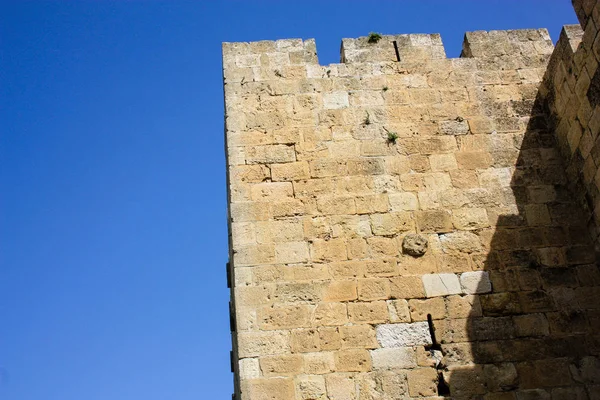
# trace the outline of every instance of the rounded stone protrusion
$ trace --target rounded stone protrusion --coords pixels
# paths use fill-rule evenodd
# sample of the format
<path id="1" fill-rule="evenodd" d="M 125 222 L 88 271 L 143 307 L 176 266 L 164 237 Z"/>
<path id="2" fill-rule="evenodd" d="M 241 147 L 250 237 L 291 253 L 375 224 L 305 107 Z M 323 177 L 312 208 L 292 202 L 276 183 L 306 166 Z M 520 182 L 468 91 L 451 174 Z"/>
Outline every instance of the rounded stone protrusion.
<path id="1" fill-rule="evenodd" d="M 417 234 L 409 234 L 404 237 L 402 244 L 403 253 L 408 254 L 414 257 L 420 257 L 424 255 L 427 250 L 428 246 L 428 242 L 427 238 Z"/>

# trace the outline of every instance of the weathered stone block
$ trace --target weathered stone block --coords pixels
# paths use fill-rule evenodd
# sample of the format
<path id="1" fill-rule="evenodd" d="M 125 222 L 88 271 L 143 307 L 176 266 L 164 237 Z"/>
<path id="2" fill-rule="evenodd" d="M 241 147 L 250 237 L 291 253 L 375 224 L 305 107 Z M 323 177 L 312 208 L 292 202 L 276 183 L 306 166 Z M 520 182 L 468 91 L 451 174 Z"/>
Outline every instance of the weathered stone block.
<path id="1" fill-rule="evenodd" d="M 430 334 L 427 322 L 417 322 L 413 323 L 408 323 L 386 324 L 377 326 L 377 339 L 383 348 L 391 348 L 406 347 L 432 344 L 432 340 Z"/>
<path id="2" fill-rule="evenodd" d="M 443 296 L 462 293 L 462 291 L 458 276 L 455 274 L 427 274 L 422 277 L 423 284 L 426 296 L 429 297 Z"/>

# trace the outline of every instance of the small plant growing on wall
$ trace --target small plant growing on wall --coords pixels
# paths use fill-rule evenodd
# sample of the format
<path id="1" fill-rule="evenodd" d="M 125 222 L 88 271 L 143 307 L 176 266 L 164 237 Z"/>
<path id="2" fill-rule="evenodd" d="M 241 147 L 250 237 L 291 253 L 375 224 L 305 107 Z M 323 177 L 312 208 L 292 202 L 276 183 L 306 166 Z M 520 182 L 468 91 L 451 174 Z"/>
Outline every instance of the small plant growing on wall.
<path id="1" fill-rule="evenodd" d="M 377 43 L 380 39 L 381 41 L 382 37 L 381 34 L 374 32 L 370 32 L 368 38 L 368 42 L 371 43 Z"/>
<path id="2" fill-rule="evenodd" d="M 363 122 L 363 125 L 369 125 L 371 124 L 370 117 L 369 113 L 367 112 L 366 111 L 366 116 Z"/>
<path id="3" fill-rule="evenodd" d="M 384 126 L 384 129 L 387 133 L 387 139 L 388 143 L 395 144 L 398 138 L 398 134 L 396 132 L 390 131 L 386 128 Z"/>

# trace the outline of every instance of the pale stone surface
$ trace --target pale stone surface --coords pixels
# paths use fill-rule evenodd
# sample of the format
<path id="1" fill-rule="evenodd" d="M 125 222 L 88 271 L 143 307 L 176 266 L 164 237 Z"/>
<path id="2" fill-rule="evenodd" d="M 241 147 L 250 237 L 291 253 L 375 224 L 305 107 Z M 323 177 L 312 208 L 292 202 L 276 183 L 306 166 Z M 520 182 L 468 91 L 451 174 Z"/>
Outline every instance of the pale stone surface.
<path id="1" fill-rule="evenodd" d="M 378 349 L 370 351 L 373 363 L 373 367 L 375 370 L 388 369 L 399 369 L 412 368 L 416 367 L 416 358 L 415 349 L 408 347 L 403 348 L 392 348 Z"/>
<path id="2" fill-rule="evenodd" d="M 337 109 L 344 108 L 349 106 L 348 93 L 344 92 L 333 92 L 335 93 L 323 94 L 323 102 L 325 109 Z"/>
<path id="3" fill-rule="evenodd" d="M 428 345 L 432 344 L 428 323 L 426 322 L 416 322 L 414 323 L 407 323 L 385 324 L 377 326 L 377 339 L 382 348 L 386 348 L 409 347 L 409 346 Z"/>
<path id="4" fill-rule="evenodd" d="M 239 364 L 240 378 L 243 379 L 255 379 L 260 377 L 260 371 L 259 362 L 258 358 L 245 358 L 239 360 Z"/>
<path id="5" fill-rule="evenodd" d="M 427 274 L 422 276 L 423 284 L 426 296 L 429 297 L 443 296 L 462 293 L 462 291 L 458 276 L 455 274 Z"/>
<path id="6" fill-rule="evenodd" d="M 460 275 L 460 283 L 464 294 L 476 294 L 487 293 L 491 291 L 492 289 L 491 283 L 489 277 L 489 273 L 486 271 L 475 271 L 471 272 L 465 272 Z"/>

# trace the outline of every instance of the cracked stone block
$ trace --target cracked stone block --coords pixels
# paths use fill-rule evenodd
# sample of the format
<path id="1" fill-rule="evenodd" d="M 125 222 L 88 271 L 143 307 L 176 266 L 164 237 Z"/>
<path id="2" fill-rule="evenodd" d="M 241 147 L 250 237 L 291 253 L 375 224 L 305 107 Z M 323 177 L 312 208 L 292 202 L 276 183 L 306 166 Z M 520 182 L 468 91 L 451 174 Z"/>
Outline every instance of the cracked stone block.
<path id="1" fill-rule="evenodd" d="M 427 322 L 418 322 L 414 323 L 384 324 L 377 326 L 376 336 L 378 341 L 383 348 L 396 348 L 412 346 L 427 345 L 431 345 L 432 341 Z"/>
<path id="2" fill-rule="evenodd" d="M 443 296 L 462 293 L 462 289 L 457 275 L 448 273 L 444 273 L 440 274 L 431 274 L 423 275 L 422 279 L 426 295 L 426 297 L 432 297 Z"/>
<path id="3" fill-rule="evenodd" d="M 408 254 L 415 257 L 419 257 L 425 254 L 428 247 L 428 243 L 427 238 L 417 234 L 409 234 L 404 237 L 402 244 L 403 253 Z"/>
<path id="4" fill-rule="evenodd" d="M 467 272 L 460 275 L 460 282 L 462 289 L 463 293 L 468 294 L 476 294 L 489 293 L 492 289 L 490 280 L 488 272 L 484 271 L 474 271 L 472 272 Z"/>

